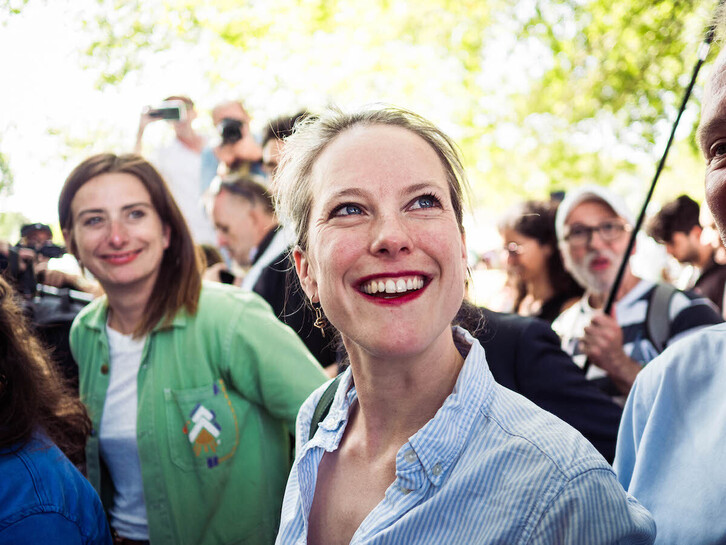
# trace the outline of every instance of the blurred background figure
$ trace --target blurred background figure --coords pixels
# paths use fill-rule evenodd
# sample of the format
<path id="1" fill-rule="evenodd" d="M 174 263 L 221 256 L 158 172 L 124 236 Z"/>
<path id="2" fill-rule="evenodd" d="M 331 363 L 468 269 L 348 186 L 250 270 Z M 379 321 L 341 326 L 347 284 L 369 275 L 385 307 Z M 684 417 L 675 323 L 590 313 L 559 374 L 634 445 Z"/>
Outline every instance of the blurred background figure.
<path id="1" fill-rule="evenodd" d="M 244 289 L 254 291 L 263 297 L 271 306 L 276 316 L 296 332 L 323 367 L 329 368 L 332 375 L 336 374 L 336 349 L 330 337 L 326 339 L 318 328 L 314 327 L 315 316 L 306 303 L 290 254 L 290 240 L 278 221 L 273 205 L 272 196 L 259 181 L 259 177 L 251 175 L 230 175 L 212 189 L 212 212 L 218 236 L 218 244 L 228 251 L 238 266 L 248 269 L 242 281 L 232 281 Z M 209 268 L 204 277 L 220 281 L 226 280 L 219 275 L 228 274 L 221 262 Z"/>
<path id="2" fill-rule="evenodd" d="M 261 178 L 255 175 L 231 174 L 220 179 L 210 190 L 211 215 L 213 219 L 217 236 L 217 246 L 228 252 L 232 259 L 239 268 L 246 271 L 240 285 L 249 291 L 253 288 L 263 270 L 282 252 L 287 251 L 288 243 L 276 217 L 272 197 L 265 187 Z"/>
<path id="3" fill-rule="evenodd" d="M 16 245 L 0 244 L 0 272 L 22 297 L 23 312 L 43 344 L 52 350 L 56 362 L 63 376 L 76 386 L 78 376 L 77 365 L 72 356 L 68 340 L 72 322 L 78 312 L 95 297 L 100 296 L 104 291 L 95 280 L 87 278 L 74 257 L 66 252 L 65 248 L 52 242 L 52 230 L 47 224 L 34 223 L 21 226 L 20 239 Z"/>
<path id="4" fill-rule="evenodd" d="M 102 290 L 99 284 L 93 280 L 85 277 L 79 269 L 78 274 L 64 271 L 54 267 L 54 259 L 69 258 L 77 265 L 72 256 L 66 254 L 66 248 L 53 243 L 53 234 L 50 226 L 41 223 L 25 224 L 21 228 L 21 238 L 16 247 L 35 251 L 32 268 L 37 283 L 58 288 L 67 288 L 87 293 L 95 297 L 102 294 Z"/>
<path id="5" fill-rule="evenodd" d="M 723 316 L 724 306 L 724 288 L 726 284 L 726 264 L 717 262 L 716 251 L 722 246 L 719 237 L 708 236 L 711 231 L 705 231 L 699 220 L 700 208 L 698 203 L 686 195 L 682 195 L 667 204 L 648 222 L 647 233 L 658 242 L 665 245 L 667 252 L 683 265 L 691 265 L 690 278 L 677 286 L 682 289 L 694 289 L 710 299 L 719 309 Z M 716 245 L 713 244 L 715 237 Z"/>
<path id="6" fill-rule="evenodd" d="M 238 174 L 243 175 L 250 174 L 265 175 L 262 166 L 262 148 L 255 138 L 250 127 L 251 116 L 239 100 L 230 100 L 217 104 L 212 111 L 212 120 L 217 131 L 219 140 L 214 147 L 205 149 L 203 153 L 203 181 L 205 190 L 209 187 L 215 175 Z"/>
<path id="7" fill-rule="evenodd" d="M 714 305 L 706 298 L 693 293 L 680 291 L 668 284 L 658 283 L 643 279 L 633 271 L 628 250 L 630 233 L 635 222 L 632 212 L 621 197 L 607 188 L 596 185 L 586 185 L 570 190 L 557 210 L 556 231 L 565 267 L 586 290 L 581 299 L 558 317 L 551 326 L 562 337 L 562 346 L 578 365 L 584 366 L 586 360 L 590 362 L 586 375 L 619 402 L 623 402 L 640 370 L 668 346 L 699 329 L 723 321 Z M 603 312 L 606 300 L 614 289 L 614 307 L 609 315 Z M 618 269 L 626 259 L 625 270 L 620 283 L 615 286 Z"/>
<path id="8" fill-rule="evenodd" d="M 262 163 L 265 173 L 269 176 L 274 179 L 274 175 L 277 168 L 284 145 L 284 139 L 290 136 L 294 130 L 295 124 L 299 121 L 310 117 L 310 112 L 303 110 L 292 116 L 282 116 L 270 121 L 262 141 Z"/>
<path id="9" fill-rule="evenodd" d="M 202 196 L 209 182 L 203 183 L 202 176 L 202 153 L 207 145 L 207 139 L 196 131 L 192 123 L 198 116 L 193 102 L 188 96 L 177 95 L 168 97 L 158 106 L 144 108 L 141 113 L 134 153 L 141 154 L 143 135 L 148 124 L 160 120 L 167 121 L 173 129 L 175 135 L 169 144 L 153 152 L 149 156 L 169 187 L 190 229 L 196 243 L 214 243 L 214 234 L 211 222 L 207 215 L 202 202 Z"/>
<path id="10" fill-rule="evenodd" d="M 506 265 L 508 275 L 515 292 L 513 311 L 521 315 L 536 317 L 552 323 L 557 316 L 576 302 L 584 291 L 564 268 L 558 247 L 555 226 L 556 202 L 531 200 L 516 205 L 499 221 L 499 229 L 502 237 L 507 258 Z"/>
<path id="11" fill-rule="evenodd" d="M 0 481 L 0 543 L 18 545 L 48 543 L 63 545 L 90 544 L 111 544 L 111 537 L 100 499 L 90 484 L 73 464 L 83 465 L 85 443 L 92 426 L 82 402 L 66 387 L 55 370 L 47 353 L 33 335 L 9 284 L 0 276 Z"/>

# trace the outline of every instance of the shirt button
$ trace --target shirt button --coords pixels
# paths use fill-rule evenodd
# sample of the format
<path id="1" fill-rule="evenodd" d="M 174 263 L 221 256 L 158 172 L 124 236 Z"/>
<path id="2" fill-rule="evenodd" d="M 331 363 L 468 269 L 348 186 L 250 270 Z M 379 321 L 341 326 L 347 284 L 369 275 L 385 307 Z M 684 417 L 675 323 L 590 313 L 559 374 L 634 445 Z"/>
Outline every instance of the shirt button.
<path id="1" fill-rule="evenodd" d="M 105 375 L 108 374 L 109 370 L 109 366 L 107 364 L 103 364 L 102 366 L 101 364 L 100 372 Z"/>
<path id="2" fill-rule="evenodd" d="M 440 463 L 438 463 L 434 465 L 432 469 L 432 473 L 436 476 L 439 476 L 442 472 L 442 467 Z"/>
<path id="3" fill-rule="evenodd" d="M 409 463 L 414 463 L 412 462 L 416 461 L 416 456 L 413 450 L 408 450 L 404 455 L 404 460 Z"/>
<path id="4" fill-rule="evenodd" d="M 405 495 L 407 495 L 412 492 L 412 490 L 404 487 L 401 487 L 401 492 Z"/>

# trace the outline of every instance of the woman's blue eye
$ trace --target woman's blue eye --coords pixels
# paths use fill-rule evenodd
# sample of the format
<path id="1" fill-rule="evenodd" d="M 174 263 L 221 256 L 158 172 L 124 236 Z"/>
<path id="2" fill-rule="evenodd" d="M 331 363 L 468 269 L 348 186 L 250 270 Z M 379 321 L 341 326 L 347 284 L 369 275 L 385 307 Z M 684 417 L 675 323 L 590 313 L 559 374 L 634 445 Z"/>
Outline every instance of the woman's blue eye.
<path id="1" fill-rule="evenodd" d="M 361 208 L 354 204 L 345 204 L 336 208 L 333 213 L 333 216 L 343 216 L 361 214 L 362 212 Z"/>
<path id="2" fill-rule="evenodd" d="M 129 216 L 133 219 L 138 219 L 144 217 L 146 214 L 144 210 L 138 209 L 134 209 L 129 212 Z"/>
<path id="3" fill-rule="evenodd" d="M 413 202 L 411 207 L 412 209 L 427 208 L 431 208 L 440 206 L 440 202 L 435 196 L 431 195 L 423 195 L 416 198 Z"/>
<path id="4" fill-rule="evenodd" d="M 85 226 L 93 226 L 97 225 L 102 222 L 102 218 L 99 216 L 90 216 L 92 217 L 87 217 L 83 222 L 84 227 Z"/>

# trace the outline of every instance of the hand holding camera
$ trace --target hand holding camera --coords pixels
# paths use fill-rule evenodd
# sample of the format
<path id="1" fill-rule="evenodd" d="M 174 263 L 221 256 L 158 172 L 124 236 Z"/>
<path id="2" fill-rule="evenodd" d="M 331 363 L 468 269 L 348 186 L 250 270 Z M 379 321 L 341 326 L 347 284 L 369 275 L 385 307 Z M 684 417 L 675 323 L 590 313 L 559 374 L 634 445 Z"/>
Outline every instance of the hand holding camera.
<path id="1" fill-rule="evenodd" d="M 216 126 L 221 139 L 220 144 L 214 148 L 214 154 L 220 162 L 224 163 L 228 170 L 232 171 L 236 170 L 243 164 L 261 160 L 262 150 L 259 144 L 255 141 L 250 132 L 248 124 L 243 120 L 231 118 L 225 118 Z"/>
<path id="2" fill-rule="evenodd" d="M 141 144 L 144 131 L 148 124 L 155 121 L 162 120 L 177 124 L 186 122 L 188 118 L 188 112 L 187 105 L 181 100 L 174 99 L 161 102 L 156 106 L 146 106 L 142 109 L 140 117 L 136 143 L 134 149 L 134 153 L 141 153 Z"/>
<path id="3" fill-rule="evenodd" d="M 163 102 L 156 107 L 146 106 L 142 109 L 141 118 L 145 124 L 158 120 L 175 121 L 184 121 L 186 118 L 186 105 L 180 100 L 171 100 Z"/>

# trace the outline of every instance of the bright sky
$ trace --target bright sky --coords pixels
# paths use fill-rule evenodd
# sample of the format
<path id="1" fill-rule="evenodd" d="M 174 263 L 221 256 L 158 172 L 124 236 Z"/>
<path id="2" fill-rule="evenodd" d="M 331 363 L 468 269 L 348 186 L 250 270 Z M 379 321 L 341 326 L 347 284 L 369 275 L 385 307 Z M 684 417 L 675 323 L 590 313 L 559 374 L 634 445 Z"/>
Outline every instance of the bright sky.
<path id="1" fill-rule="evenodd" d="M 259 130 L 263 122 L 281 113 L 291 113 L 303 105 L 315 108 L 329 101 L 344 105 L 383 101 L 402 105 L 425 114 L 455 138 L 457 127 L 450 126 L 459 100 L 443 77 L 419 78 L 419 73 L 456 75 L 457 66 L 433 48 L 394 43 L 387 45 L 385 60 L 365 50 L 365 31 L 351 33 L 351 49 L 339 52 L 347 62 L 341 63 L 334 38 L 323 35 L 304 38 L 309 41 L 297 50 L 282 42 L 264 44 L 264 59 L 248 59 L 218 43 L 211 45 L 202 39 L 194 44 L 176 44 L 169 50 L 146 57 L 144 71 L 130 75 L 119 85 L 96 89 L 97 69 L 82 68 L 86 35 L 80 27 L 81 15 L 100 9 L 97 0 L 30 1 L 20 14 L 0 23 L 0 71 L 4 84 L 0 86 L 0 149 L 9 160 L 15 179 L 13 195 L 0 197 L 0 212 L 19 211 L 32 221 L 57 222 L 57 198 L 63 181 L 72 167 L 88 155 L 101 151 L 130 152 L 134 141 L 140 108 L 170 94 L 186 94 L 196 99 L 200 114 L 199 127 L 203 133 L 211 134 L 207 112 L 219 99 L 243 97 L 254 117 L 253 128 Z M 542 70 L 542 59 L 525 44 L 513 53 L 512 36 L 503 28 L 486 53 L 484 77 L 478 83 L 482 93 L 481 116 L 498 109 L 504 88 L 525 86 L 524 71 L 512 68 L 529 64 L 531 70 Z M 501 149 L 513 148 L 513 156 L 520 146 L 517 127 L 502 124 L 491 137 Z M 172 134 L 162 122 L 150 125 L 144 139 L 147 150 Z M 226 76 L 226 81 L 211 83 L 204 72 L 216 47 L 215 67 Z M 649 181 L 644 177 L 642 190 L 630 191 L 634 208 L 641 202 Z M 376 69 L 381 62 L 397 77 L 386 80 Z M 478 213 L 479 227 L 491 226 L 493 218 Z M 617 153 L 619 145 L 631 154 L 631 148 L 615 141 L 603 144 Z M 531 188 L 539 183 L 535 175 L 532 180 L 522 180 L 523 187 Z M 473 242 L 489 240 L 490 235 L 472 236 L 472 226 L 469 239 Z M 632 177 L 623 178 L 620 187 L 632 188 Z M 70 147 L 67 142 L 88 143 L 87 147 Z M 647 177 L 653 169 L 645 156 Z M 591 145 L 598 140 L 597 134 L 588 136 Z M 305 64 L 311 56 L 317 62 Z M 487 166 L 476 165 L 485 173 Z M 410 95 L 411 85 L 418 91 Z M 330 75 L 336 70 L 339 80 Z"/>
<path id="2" fill-rule="evenodd" d="M 376 56 L 361 49 L 342 66 L 331 50 L 330 37 L 310 37 L 308 56 L 320 61 L 304 66 L 305 53 L 292 51 L 284 43 L 271 43 L 265 47 L 266 63 L 239 57 L 239 51 L 223 51 L 213 62 L 228 81 L 210 83 L 204 74 L 213 48 L 208 43 L 176 44 L 170 50 L 146 56 L 143 72 L 131 74 L 119 85 L 96 89 L 98 70 L 81 66 L 89 60 L 82 53 L 89 35 L 81 29 L 79 21 L 92 10 L 99 9 L 96 0 L 57 0 L 30 2 L 21 13 L 0 23 L 0 71 L 6 84 L 0 86 L 0 149 L 8 159 L 14 178 L 13 194 L 0 197 L 1 212 L 22 212 L 30 221 L 57 222 L 57 198 L 64 179 L 75 164 L 90 154 L 103 151 L 129 152 L 134 142 L 140 108 L 171 94 L 186 94 L 197 100 L 198 128 L 208 136 L 213 132 L 207 113 L 218 100 L 243 97 L 254 118 L 252 127 L 258 134 L 263 122 L 282 113 L 292 113 L 304 105 L 314 109 L 332 101 L 343 106 L 381 101 L 404 105 L 417 111 L 435 112 L 444 129 L 456 137 L 456 127 L 446 126 L 458 104 L 443 78 L 416 79 L 417 69 L 429 73 L 452 73 L 458 68 L 434 51 L 399 44 L 388 48 L 395 81 L 384 80 L 376 72 Z M 148 127 L 143 141 L 147 151 L 171 135 L 171 129 L 158 122 Z M 487 72 L 492 80 L 482 83 L 482 88 L 491 87 L 491 81 L 516 80 L 500 61 Z M 410 88 L 415 79 L 416 97 L 404 103 L 401 98 Z M 492 51 L 492 58 L 502 58 L 500 52 Z M 338 80 L 329 76 L 336 68 Z M 491 96 L 489 107 L 497 101 Z"/>
<path id="3" fill-rule="evenodd" d="M 85 155 L 107 149 L 130 151 L 134 141 L 139 112 L 142 106 L 155 103 L 168 94 L 183 92 L 195 97 L 202 93 L 200 78 L 190 77 L 188 66 L 183 71 L 179 62 L 167 65 L 164 71 L 148 71 L 143 81 L 135 81 L 120 88 L 107 88 L 101 91 L 95 88 L 97 71 L 82 68 L 81 35 L 78 31 L 79 12 L 96 4 L 93 0 L 54 0 L 50 2 L 30 2 L 19 16 L 14 16 L 0 25 L 0 70 L 4 84 L 0 86 L 0 148 L 9 160 L 15 181 L 12 195 L 0 197 L 0 212 L 19 211 L 32 221 L 57 222 L 57 198 L 64 180 L 69 172 Z M 95 142 L 87 153 L 69 149 L 64 142 L 65 138 Z M 169 135 L 165 127 L 152 127 L 145 139 L 152 143 Z"/>

